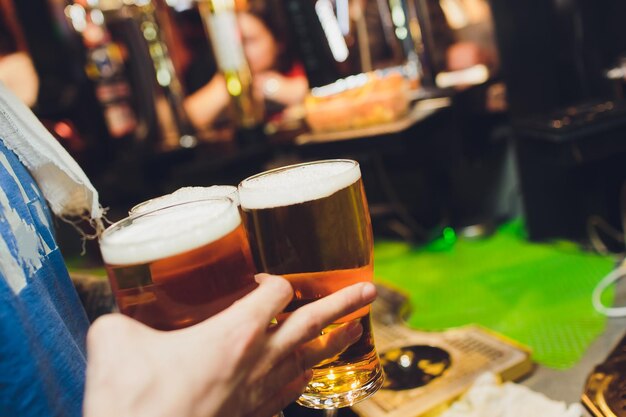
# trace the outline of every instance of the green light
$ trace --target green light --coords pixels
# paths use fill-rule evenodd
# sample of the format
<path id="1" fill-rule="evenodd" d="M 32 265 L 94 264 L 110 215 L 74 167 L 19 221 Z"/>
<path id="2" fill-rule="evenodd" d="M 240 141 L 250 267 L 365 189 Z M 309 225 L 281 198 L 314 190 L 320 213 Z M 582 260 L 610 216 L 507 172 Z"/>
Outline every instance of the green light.
<path id="1" fill-rule="evenodd" d="M 445 227 L 443 231 L 443 237 L 446 242 L 451 243 L 455 242 L 456 240 L 456 234 L 453 228 L 449 227 Z"/>

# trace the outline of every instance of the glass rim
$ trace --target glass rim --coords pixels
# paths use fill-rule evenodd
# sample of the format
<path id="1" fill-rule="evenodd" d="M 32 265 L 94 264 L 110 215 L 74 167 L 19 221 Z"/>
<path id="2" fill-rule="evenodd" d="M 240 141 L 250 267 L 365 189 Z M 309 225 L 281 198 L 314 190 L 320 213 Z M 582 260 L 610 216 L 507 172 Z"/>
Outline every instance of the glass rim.
<path id="1" fill-rule="evenodd" d="M 175 194 L 177 190 L 171 193 L 166 194 L 146 200 L 135 205 L 128 211 L 128 214 L 137 216 L 145 214 L 149 212 L 187 202 L 191 202 L 210 199 L 218 199 L 224 197 L 229 198 L 235 203 L 235 199 L 230 197 L 231 195 L 238 192 L 237 186 L 229 185 L 212 185 L 214 186 L 202 187 L 197 188 L 204 188 L 209 189 L 213 187 L 224 187 L 233 188 L 230 193 L 222 195 L 208 196 L 199 196 L 190 200 L 176 202 L 160 207 L 147 211 L 136 213 L 135 210 L 141 207 L 147 206 L 151 203 Z"/>
<path id="2" fill-rule="evenodd" d="M 275 168 L 255 174 L 246 178 L 239 183 L 238 188 L 246 188 L 250 190 L 256 189 L 253 187 L 246 187 L 245 183 L 266 176 L 305 166 L 316 165 L 320 165 L 330 163 L 335 163 L 339 162 L 352 164 L 350 169 L 360 166 L 359 162 L 352 159 L 339 158 L 335 159 L 328 159 L 305 162 Z M 324 178 L 332 178 L 340 175 L 348 171 L 348 170 L 337 173 L 334 173 Z M 314 181 L 309 181 L 303 182 L 303 185 L 309 182 L 316 182 Z"/>
<path id="3" fill-rule="evenodd" d="M 130 224 L 134 221 L 138 220 L 141 218 L 146 217 L 155 213 L 173 209 L 173 208 L 181 206 L 190 206 L 190 205 L 214 202 L 223 202 L 227 200 L 228 204 L 224 209 L 205 219 L 207 221 L 217 218 L 225 213 L 234 207 L 237 211 L 237 215 L 240 217 L 237 207 L 234 200 L 227 196 L 214 197 L 174 203 L 170 205 L 141 213 L 130 214 L 122 219 L 115 222 L 107 227 L 98 238 L 98 241 L 100 245 L 106 244 L 107 237 L 121 229 L 124 224 L 130 222 Z M 145 243 L 147 241 L 152 240 L 149 238 L 138 240 L 133 242 L 134 245 Z M 176 236 L 187 231 L 185 228 L 180 228 L 176 235 Z"/>

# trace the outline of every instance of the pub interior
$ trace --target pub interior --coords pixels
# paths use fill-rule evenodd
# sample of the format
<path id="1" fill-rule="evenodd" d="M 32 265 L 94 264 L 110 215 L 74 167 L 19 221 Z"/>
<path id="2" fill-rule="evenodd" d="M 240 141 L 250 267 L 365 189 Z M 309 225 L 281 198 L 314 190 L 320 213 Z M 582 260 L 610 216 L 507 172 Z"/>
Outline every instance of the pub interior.
<path id="1" fill-rule="evenodd" d="M 374 338 L 385 378 L 382 388 L 368 399 L 337 410 L 322 410 L 291 404 L 283 412 L 285 417 L 327 415 L 374 417 L 548 415 L 609 417 L 626 415 L 626 313 L 622 307 L 626 244 L 626 2 L 617 0 L 0 0 L 0 81 L 26 105 L 85 172 L 99 194 L 107 225 L 128 217 L 131 207 L 186 187 L 237 186 L 251 175 L 290 165 L 333 159 L 358 161 L 373 233 L 373 279 L 379 294 L 371 310 Z M 56 237 L 73 282 L 90 321 L 117 310 L 130 315 L 113 295 L 97 239 L 83 239 L 76 229 L 89 229 L 88 221 L 55 221 Z M 8 396 L 10 382 L 0 376 L 0 399 Z M 248 200 L 242 199 L 240 211 L 246 218 Z M 0 400 L 0 415 L 11 415 Z M 10 217 L 0 210 L 0 226 Z"/>

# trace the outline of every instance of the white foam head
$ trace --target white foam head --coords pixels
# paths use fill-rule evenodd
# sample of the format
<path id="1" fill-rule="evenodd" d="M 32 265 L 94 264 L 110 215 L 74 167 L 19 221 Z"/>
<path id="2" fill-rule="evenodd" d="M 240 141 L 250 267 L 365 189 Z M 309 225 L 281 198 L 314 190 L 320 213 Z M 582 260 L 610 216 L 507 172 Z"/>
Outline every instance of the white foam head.
<path id="1" fill-rule="evenodd" d="M 131 214 L 139 214 L 186 202 L 210 198 L 223 197 L 227 197 L 233 200 L 239 206 L 239 200 L 236 186 L 224 185 L 215 185 L 208 187 L 184 187 L 179 189 L 172 193 L 143 202 L 133 207 L 130 211 Z"/>
<path id="2" fill-rule="evenodd" d="M 142 215 L 129 217 L 111 226 L 105 231 L 100 239 L 100 247 L 104 261 L 110 265 L 125 265 L 145 263 L 175 255 L 212 243 L 236 229 L 241 222 L 239 212 L 236 205 L 230 200 L 226 198 L 189 202 L 155 211 Z"/>
<path id="3" fill-rule="evenodd" d="M 331 160 L 312 163 L 299 164 L 273 170 L 246 179 L 239 186 L 239 196 L 242 208 L 247 209 L 259 209 L 286 206 L 324 198 L 358 181 L 361 176 L 360 167 L 355 161 L 347 160 Z"/>

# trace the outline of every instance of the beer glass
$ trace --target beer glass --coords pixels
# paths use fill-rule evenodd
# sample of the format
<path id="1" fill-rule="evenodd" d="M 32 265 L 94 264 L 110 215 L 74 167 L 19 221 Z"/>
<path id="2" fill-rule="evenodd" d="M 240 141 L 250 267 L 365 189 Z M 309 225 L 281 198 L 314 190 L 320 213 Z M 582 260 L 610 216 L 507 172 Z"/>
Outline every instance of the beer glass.
<path id="1" fill-rule="evenodd" d="M 181 203 L 127 218 L 110 226 L 100 237 L 100 247 L 110 282 L 120 311 L 154 328 L 162 330 L 173 330 L 193 325 L 221 311 L 254 289 L 257 285 L 254 279 L 255 270 L 245 232 L 237 206 L 228 197 Z"/>
<path id="2" fill-rule="evenodd" d="M 300 306 L 314 301 L 352 284 L 373 279 L 373 237 L 367 204 L 358 163 L 350 160 L 328 160 L 289 166 L 265 172 L 246 179 L 239 186 L 239 197 L 254 259 L 259 271 L 282 275 L 291 282 L 295 293 L 294 299 L 278 321 Z M 351 405 L 370 396 L 381 387 L 384 377 L 374 344 L 368 306 L 341 319 L 327 328 L 325 332 L 350 321 L 359 320 L 364 328 L 362 338 L 341 354 L 314 367 L 312 380 L 298 401 L 300 405 L 321 409 L 332 409 Z"/>
<path id="3" fill-rule="evenodd" d="M 129 212 L 130 215 L 140 214 L 174 205 L 180 203 L 212 198 L 227 197 L 234 201 L 238 207 L 239 201 L 237 187 L 228 185 L 215 185 L 208 187 L 183 187 L 170 194 L 168 194 L 145 201 L 134 206 Z"/>

